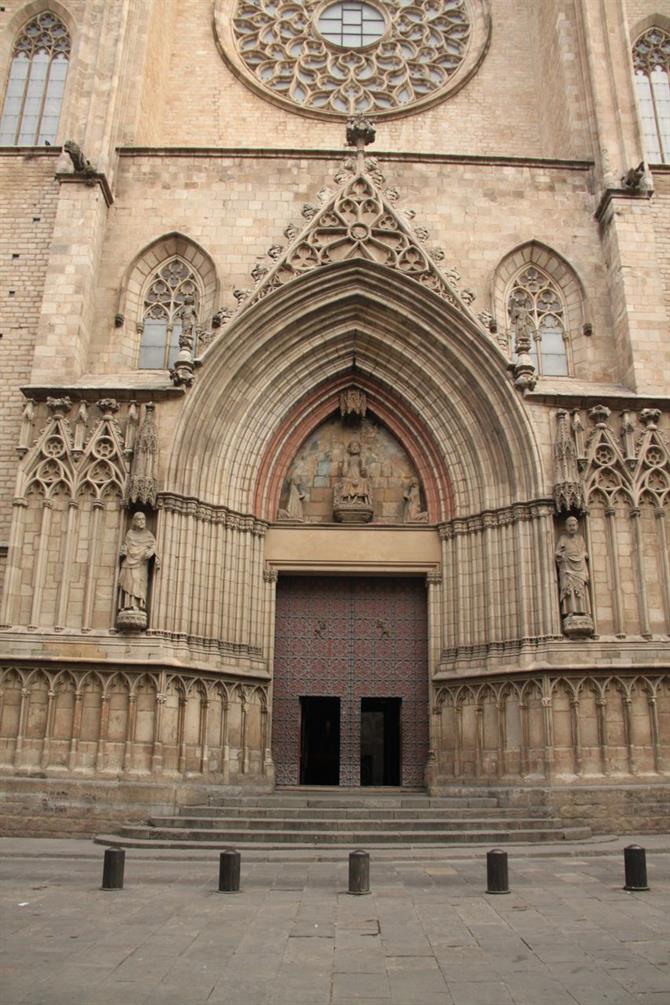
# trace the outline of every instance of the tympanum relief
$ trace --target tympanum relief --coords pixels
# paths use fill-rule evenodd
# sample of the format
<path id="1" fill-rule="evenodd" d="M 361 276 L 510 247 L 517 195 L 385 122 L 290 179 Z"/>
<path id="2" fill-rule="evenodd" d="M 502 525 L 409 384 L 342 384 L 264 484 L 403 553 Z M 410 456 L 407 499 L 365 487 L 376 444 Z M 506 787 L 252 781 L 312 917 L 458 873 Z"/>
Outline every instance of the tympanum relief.
<path id="1" fill-rule="evenodd" d="M 292 463 L 284 483 L 278 513 L 278 520 L 311 524 L 333 523 L 366 524 L 371 522 L 385 524 L 408 524 L 425 523 L 428 518 L 420 479 L 410 457 L 395 437 L 369 410 L 353 424 L 347 410 L 341 410 L 339 415 L 334 415 L 315 430 L 301 446 Z"/>

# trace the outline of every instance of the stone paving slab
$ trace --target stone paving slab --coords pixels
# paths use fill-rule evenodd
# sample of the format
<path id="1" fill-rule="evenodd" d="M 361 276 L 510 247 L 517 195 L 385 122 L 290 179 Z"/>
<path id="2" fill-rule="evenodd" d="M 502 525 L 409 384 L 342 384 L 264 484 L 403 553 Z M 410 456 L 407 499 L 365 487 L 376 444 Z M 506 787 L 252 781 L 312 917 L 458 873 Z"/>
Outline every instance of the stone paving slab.
<path id="1" fill-rule="evenodd" d="M 127 856 L 125 890 L 113 892 L 100 891 L 102 849 L 95 848 L 95 857 L 39 855 L 34 842 L 23 842 L 24 856 L 0 854 L 0 1005 L 332 1005 L 670 1005 L 670 855 L 646 837 L 650 892 L 638 894 L 624 892 L 621 847 L 632 839 L 617 839 L 617 853 L 563 858 L 510 853 L 510 896 L 487 897 L 482 848 L 464 855 L 419 863 L 372 859 L 370 897 L 347 896 L 347 862 L 242 862 L 242 893 L 233 897 L 217 893 L 217 859 L 177 862 Z"/>

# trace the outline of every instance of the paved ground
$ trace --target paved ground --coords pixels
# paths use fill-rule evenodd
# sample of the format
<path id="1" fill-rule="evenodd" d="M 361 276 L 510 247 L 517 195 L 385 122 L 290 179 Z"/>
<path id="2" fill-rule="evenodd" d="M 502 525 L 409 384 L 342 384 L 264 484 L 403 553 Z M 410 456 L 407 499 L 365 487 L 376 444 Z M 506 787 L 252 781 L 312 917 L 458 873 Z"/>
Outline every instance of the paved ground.
<path id="1" fill-rule="evenodd" d="M 179 862 L 128 853 L 125 890 L 113 893 L 99 891 L 103 850 L 88 842 L 0 841 L 0 1005 L 302 1005 L 382 1005 L 646 1005 L 670 1005 L 670 857 L 667 838 L 647 838 L 650 893 L 632 894 L 622 891 L 622 847 L 631 839 L 570 849 L 574 854 L 562 857 L 535 856 L 533 847 L 509 848 L 511 896 L 485 896 L 485 848 L 449 849 L 426 860 L 394 862 L 388 857 L 373 859 L 371 896 L 348 897 L 346 851 L 341 862 L 248 861 L 242 871 L 242 894 L 218 894 L 216 856 Z"/>

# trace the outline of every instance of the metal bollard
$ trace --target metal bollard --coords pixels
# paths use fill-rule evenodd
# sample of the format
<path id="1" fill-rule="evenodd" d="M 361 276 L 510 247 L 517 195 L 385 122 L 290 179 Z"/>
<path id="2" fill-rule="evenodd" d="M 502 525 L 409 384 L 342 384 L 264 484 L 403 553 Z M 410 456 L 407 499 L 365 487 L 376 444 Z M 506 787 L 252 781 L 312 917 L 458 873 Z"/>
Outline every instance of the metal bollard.
<path id="1" fill-rule="evenodd" d="M 509 894 L 508 861 L 507 853 L 500 849 L 493 849 L 487 853 L 487 894 Z"/>
<path id="2" fill-rule="evenodd" d="M 219 885 L 219 892 L 234 893 L 240 892 L 240 881 L 241 853 L 232 848 L 226 850 L 220 854 Z"/>
<path id="3" fill-rule="evenodd" d="M 370 893 L 370 854 L 362 850 L 357 850 L 349 853 L 349 886 L 348 893 L 354 895 L 365 895 Z"/>
<path id="4" fill-rule="evenodd" d="M 645 849 L 637 845 L 629 845 L 624 850 L 625 880 L 624 890 L 635 892 L 644 892 L 650 889 L 647 882 L 646 853 Z"/>
<path id="5" fill-rule="evenodd" d="M 114 890 L 123 889 L 124 883 L 125 849 L 107 848 L 104 853 L 104 858 L 102 884 L 101 890 Z"/>

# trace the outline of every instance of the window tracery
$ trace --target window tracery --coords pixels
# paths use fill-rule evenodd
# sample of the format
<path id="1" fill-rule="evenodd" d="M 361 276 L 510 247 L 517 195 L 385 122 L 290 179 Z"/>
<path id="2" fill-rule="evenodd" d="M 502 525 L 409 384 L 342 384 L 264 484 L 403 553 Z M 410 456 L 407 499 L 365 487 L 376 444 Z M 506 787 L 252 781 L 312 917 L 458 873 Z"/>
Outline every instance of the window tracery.
<path id="1" fill-rule="evenodd" d="M 507 308 L 510 328 L 519 309 L 527 309 L 532 326 L 533 332 L 530 355 L 537 372 L 540 376 L 569 376 L 569 371 L 565 305 L 558 286 L 545 272 L 535 265 L 530 265 L 517 275 L 511 286 L 507 300 Z"/>
<path id="2" fill-rule="evenodd" d="M 147 369 L 165 369 L 172 366 L 179 350 L 179 339 L 182 329 L 182 309 L 188 298 L 192 298 L 195 310 L 198 314 L 203 297 L 197 275 L 189 263 L 180 257 L 176 256 L 160 265 L 149 279 L 144 291 L 141 324 L 142 334 L 138 368 Z"/>
<path id="3" fill-rule="evenodd" d="M 67 75 L 72 41 L 66 27 L 55 14 L 46 10 L 26 24 L 18 36 L 14 45 L 9 77 L 0 126 L 0 145 L 34 145 L 53 144 L 56 137 Z"/>
<path id="4" fill-rule="evenodd" d="M 633 49 L 633 60 L 635 71 L 635 83 L 648 161 L 659 163 L 670 163 L 670 33 L 657 26 L 653 26 L 641 35 L 636 42 Z"/>
<path id="5" fill-rule="evenodd" d="M 215 26 L 223 55 L 241 79 L 268 99 L 319 117 L 348 117 L 355 114 L 397 115 L 441 99 L 461 86 L 478 66 L 485 53 L 490 32 L 489 7 L 481 0 L 387 0 L 383 3 L 367 0 L 304 0 L 299 5 L 292 0 L 215 0 Z"/>

